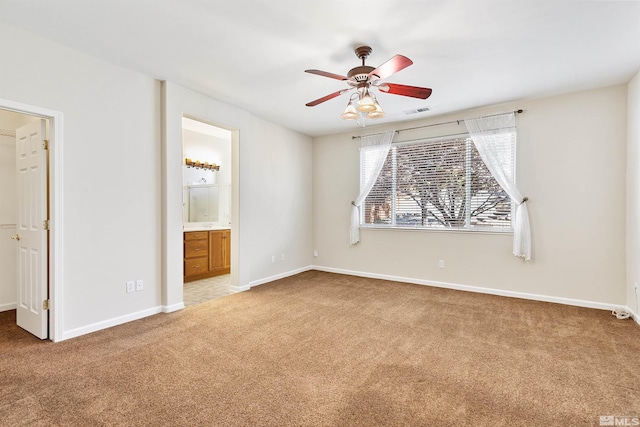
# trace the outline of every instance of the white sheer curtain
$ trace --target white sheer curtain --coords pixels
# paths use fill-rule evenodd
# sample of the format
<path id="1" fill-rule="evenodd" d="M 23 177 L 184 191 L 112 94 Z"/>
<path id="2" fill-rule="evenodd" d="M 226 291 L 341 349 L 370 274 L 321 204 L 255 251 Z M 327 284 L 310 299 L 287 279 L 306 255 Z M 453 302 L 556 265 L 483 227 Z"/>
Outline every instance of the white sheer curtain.
<path id="1" fill-rule="evenodd" d="M 360 165 L 361 169 L 360 192 L 358 196 L 352 203 L 352 207 L 350 231 L 350 242 L 352 245 L 356 244 L 360 241 L 359 232 L 359 224 L 360 218 L 359 209 L 375 183 L 382 168 L 391 146 L 395 131 L 391 130 L 383 133 L 364 136 L 361 137 L 361 143 L 360 154 L 361 158 Z"/>
<path id="2" fill-rule="evenodd" d="M 505 153 L 514 153 L 513 149 L 505 149 L 511 147 L 515 147 L 516 137 L 515 112 L 491 116 L 465 119 L 465 124 L 474 143 L 482 159 L 496 180 L 516 204 L 514 223 L 513 254 L 526 260 L 531 260 L 531 238 L 528 209 L 526 204 L 527 198 L 522 196 L 515 184 L 513 161 L 513 154 L 506 155 Z"/>

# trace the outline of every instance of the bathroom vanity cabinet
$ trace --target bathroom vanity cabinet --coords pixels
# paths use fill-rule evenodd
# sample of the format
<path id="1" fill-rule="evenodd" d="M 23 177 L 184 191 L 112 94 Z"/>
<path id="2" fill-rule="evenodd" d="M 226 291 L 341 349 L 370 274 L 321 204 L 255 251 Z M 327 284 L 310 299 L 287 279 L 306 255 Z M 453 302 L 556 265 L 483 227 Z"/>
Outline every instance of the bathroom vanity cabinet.
<path id="1" fill-rule="evenodd" d="M 229 273 L 230 269 L 230 230 L 226 229 L 221 230 L 199 231 L 192 231 L 184 232 L 184 282 L 192 281 Z"/>

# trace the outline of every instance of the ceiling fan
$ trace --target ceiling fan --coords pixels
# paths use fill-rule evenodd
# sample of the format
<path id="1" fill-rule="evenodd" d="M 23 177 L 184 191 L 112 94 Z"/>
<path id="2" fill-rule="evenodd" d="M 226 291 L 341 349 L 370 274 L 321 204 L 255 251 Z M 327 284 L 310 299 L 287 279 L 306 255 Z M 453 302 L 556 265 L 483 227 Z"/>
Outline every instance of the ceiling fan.
<path id="1" fill-rule="evenodd" d="M 305 72 L 335 79 L 345 81 L 349 87 L 335 92 L 305 104 L 307 106 L 312 107 L 355 89 L 357 91 L 351 95 L 349 102 L 342 116 L 343 119 L 354 120 L 359 118 L 359 113 L 367 113 L 367 118 L 379 118 L 384 117 L 384 113 L 374 94 L 370 92 L 370 88 L 377 88 L 380 92 L 422 99 L 426 99 L 432 94 L 432 89 L 421 87 L 382 82 L 382 80 L 413 64 L 410 59 L 402 55 L 396 55 L 377 68 L 365 65 L 365 61 L 372 51 L 370 46 L 359 46 L 354 50 L 357 57 L 362 60 L 362 65 L 350 69 L 346 76 L 313 69 L 304 70 Z M 358 101 L 358 107 L 354 105 L 353 101 Z"/>

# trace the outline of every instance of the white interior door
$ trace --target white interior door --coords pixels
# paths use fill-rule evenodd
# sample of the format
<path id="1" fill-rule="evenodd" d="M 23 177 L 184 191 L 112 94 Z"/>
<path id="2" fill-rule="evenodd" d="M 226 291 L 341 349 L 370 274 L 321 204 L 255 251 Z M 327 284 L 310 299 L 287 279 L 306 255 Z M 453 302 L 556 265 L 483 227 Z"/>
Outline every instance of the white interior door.
<path id="1" fill-rule="evenodd" d="M 41 339 L 48 339 L 48 313 L 43 304 L 48 298 L 47 231 L 45 225 L 47 218 L 47 169 L 46 150 L 44 145 L 45 131 L 45 120 L 39 119 L 16 130 L 16 160 L 18 211 L 18 219 L 16 240 L 18 248 L 18 286 L 17 325 Z"/>

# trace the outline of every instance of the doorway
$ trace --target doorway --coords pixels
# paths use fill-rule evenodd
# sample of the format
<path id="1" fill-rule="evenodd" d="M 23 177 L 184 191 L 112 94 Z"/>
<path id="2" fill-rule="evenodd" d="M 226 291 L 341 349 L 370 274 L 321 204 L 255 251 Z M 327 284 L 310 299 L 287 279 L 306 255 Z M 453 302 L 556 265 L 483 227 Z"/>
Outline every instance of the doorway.
<path id="1" fill-rule="evenodd" d="M 231 253 L 230 249 L 232 214 L 232 131 L 198 120 L 187 117 L 182 117 L 182 211 L 184 238 L 183 265 L 183 299 L 185 306 L 194 305 L 232 293 L 231 286 Z"/>
<path id="2" fill-rule="evenodd" d="M 30 123 L 34 124 L 42 122 L 47 146 L 42 162 L 48 167 L 43 179 L 48 182 L 49 192 L 45 184 L 38 192 L 44 201 L 41 228 L 50 230 L 45 234 L 43 262 L 41 286 L 42 291 L 38 296 L 37 304 L 32 304 L 31 311 L 36 313 L 42 321 L 40 331 L 31 333 L 42 339 L 59 340 L 61 327 L 59 306 L 61 291 L 60 286 L 62 246 L 60 240 L 62 224 L 60 222 L 62 206 L 60 194 L 61 178 L 59 166 L 61 162 L 62 122 L 62 113 L 9 100 L 0 99 L 0 167 L 0 196 L 10 203 L 4 203 L 0 211 L 0 271 L 2 275 L 0 294 L 0 312 L 16 309 L 20 305 L 18 287 L 18 253 L 15 240 L 20 239 L 20 234 L 16 232 L 19 221 L 16 207 L 19 198 L 16 175 L 16 130 L 23 128 Z"/>

